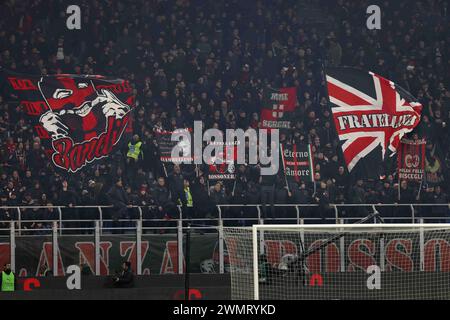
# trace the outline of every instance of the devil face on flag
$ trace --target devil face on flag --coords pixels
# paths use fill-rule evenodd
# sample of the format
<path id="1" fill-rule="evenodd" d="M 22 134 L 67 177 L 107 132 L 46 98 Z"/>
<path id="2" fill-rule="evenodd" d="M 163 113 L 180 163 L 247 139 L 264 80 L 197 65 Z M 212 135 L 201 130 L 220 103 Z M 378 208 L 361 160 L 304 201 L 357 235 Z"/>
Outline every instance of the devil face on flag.
<path id="1" fill-rule="evenodd" d="M 125 132 L 130 132 L 130 114 L 133 104 L 132 90 L 128 82 L 120 79 L 112 80 L 97 76 L 56 75 L 40 77 L 11 75 L 7 78 L 14 92 L 19 98 L 23 107 L 34 123 L 36 130 L 49 154 L 54 165 L 68 172 L 73 173 L 84 167 L 110 155 L 118 146 Z"/>
<path id="2" fill-rule="evenodd" d="M 384 159 L 387 153 L 393 154 L 397 151 L 401 138 L 407 133 L 412 131 L 420 122 L 422 106 L 412 95 L 391 81 L 371 72 L 367 72 L 351 68 L 327 68 L 326 76 L 329 100 L 332 105 L 332 111 L 335 127 L 340 140 L 344 157 L 348 170 L 352 171 L 361 160 L 374 153 L 376 148 L 381 148 L 381 159 Z M 372 163 L 372 168 L 376 165 Z"/>

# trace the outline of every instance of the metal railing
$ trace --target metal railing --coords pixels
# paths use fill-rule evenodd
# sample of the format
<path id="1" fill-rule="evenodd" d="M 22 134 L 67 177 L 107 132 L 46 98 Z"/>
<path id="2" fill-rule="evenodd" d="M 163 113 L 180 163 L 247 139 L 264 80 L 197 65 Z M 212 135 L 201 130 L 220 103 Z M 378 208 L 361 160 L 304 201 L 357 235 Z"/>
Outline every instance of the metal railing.
<path id="1" fill-rule="evenodd" d="M 169 230 L 173 230 L 177 236 L 178 268 L 178 274 L 183 274 L 184 256 L 183 252 L 184 244 L 184 232 L 188 227 L 192 230 L 211 230 L 215 232 L 217 236 L 219 256 L 219 273 L 225 273 L 225 262 L 224 255 L 225 251 L 224 232 L 224 219 L 213 219 L 218 225 L 200 227 L 196 226 L 185 225 L 185 222 L 202 220 L 204 219 L 176 219 L 171 222 L 177 224 L 173 227 L 163 227 L 163 229 Z M 62 231 L 85 230 L 90 231 L 94 234 L 95 254 L 95 275 L 100 275 L 100 260 L 101 256 L 100 251 L 101 234 L 118 228 L 110 227 L 102 227 L 100 220 L 94 220 L 93 227 L 75 228 L 66 228 L 59 225 L 57 221 L 53 221 L 50 228 L 41 229 L 49 232 L 45 236 L 51 236 L 52 240 L 52 266 L 58 266 L 58 254 L 60 251 L 58 244 L 58 239 L 62 236 Z M 142 238 L 146 231 L 161 229 L 161 227 L 144 227 L 142 223 L 146 220 L 134 220 L 136 226 L 128 227 L 119 227 L 122 231 L 127 230 L 135 237 L 136 245 L 136 275 L 142 275 Z M 9 236 L 10 258 L 11 267 L 14 272 L 16 271 L 16 237 L 26 237 L 25 233 L 34 231 L 25 229 L 23 230 L 16 228 L 16 221 L 9 221 L 9 228 L 0 229 L 0 232 L 6 232 Z M 310 218 L 290 219 L 288 218 L 284 220 L 293 223 L 304 224 L 318 219 Z M 343 224 L 351 222 L 347 219 L 340 218 L 334 222 L 339 224 Z M 426 218 L 417 218 L 417 223 L 426 223 Z M 58 268 L 52 268 L 53 276 L 58 276 Z M 267 220 L 261 219 L 256 222 L 262 224 Z"/>
<path id="2" fill-rule="evenodd" d="M 450 203 L 444 204 L 401 204 L 396 203 L 392 204 L 329 204 L 330 209 L 334 211 L 334 218 L 337 224 L 339 219 L 343 218 L 351 220 L 357 220 L 365 217 L 361 215 L 344 215 L 339 210 L 346 209 L 371 209 L 371 212 L 378 212 L 384 208 L 391 208 L 395 209 L 402 208 L 406 208 L 410 210 L 410 215 L 406 216 L 391 215 L 384 217 L 393 220 L 404 220 L 409 219 L 411 223 L 415 223 L 417 215 L 418 208 L 434 208 L 438 207 L 447 208 L 448 213 L 450 213 Z M 256 208 L 258 221 L 259 220 L 263 219 L 262 210 L 265 206 L 266 211 L 271 207 L 270 205 L 254 204 L 248 204 L 244 205 L 238 204 L 228 204 L 224 205 L 217 205 L 218 211 L 218 218 L 223 219 L 223 210 L 226 208 L 239 208 L 252 207 Z M 320 206 L 316 204 L 276 204 L 272 207 L 279 208 L 295 208 L 297 222 L 302 216 L 301 212 L 303 209 L 320 208 Z M 445 215 L 441 216 L 436 216 L 420 217 L 426 219 L 436 219 L 443 220 L 450 219 L 450 215 Z M 329 216 L 324 219 L 330 220 Z M 230 217 L 230 219 L 235 220 L 235 218 Z"/>
<path id="3" fill-rule="evenodd" d="M 425 221 L 430 220 L 450 221 L 450 203 L 446 204 L 393 204 L 329 204 L 328 215 L 323 217 L 305 215 L 305 211 L 321 209 L 318 204 L 274 204 L 273 208 L 284 209 L 293 209 L 295 214 L 290 214 L 286 217 L 274 217 L 267 214 L 271 209 L 272 205 L 252 204 L 230 204 L 216 205 L 216 218 L 185 218 L 182 206 L 178 206 L 178 217 L 171 221 L 181 221 L 193 224 L 198 224 L 199 229 L 206 223 L 213 223 L 215 227 L 225 223 L 241 222 L 258 223 L 266 221 L 295 223 L 299 224 L 301 219 L 307 220 L 322 220 L 336 224 L 342 218 L 349 221 L 361 219 L 364 215 L 360 213 L 344 214 L 343 209 L 351 210 L 362 209 L 369 213 L 382 211 L 386 208 L 397 209 L 401 208 L 409 209 L 409 215 L 384 215 L 383 217 L 393 222 L 398 221 L 408 221 L 414 224 L 418 218 L 424 218 Z M 104 225 L 115 222 L 124 223 L 134 223 L 138 220 L 142 223 L 167 223 L 167 219 L 149 218 L 144 218 L 144 210 L 154 210 L 158 206 L 130 206 L 130 210 L 137 210 L 137 219 L 122 219 L 116 220 L 104 218 L 104 210 L 115 210 L 113 206 L 107 205 L 100 205 L 96 206 L 0 206 L 0 210 L 10 210 L 16 213 L 16 218 L 0 221 L 0 226 L 14 219 L 20 236 L 23 231 L 30 231 L 23 225 L 35 223 L 42 223 L 47 224 L 54 221 L 58 221 L 60 235 L 69 228 L 61 228 L 66 224 L 85 224 L 100 221 L 100 235 L 104 231 Z M 58 214 L 58 219 L 27 219 L 27 210 L 56 210 Z M 65 210 L 84 210 L 95 209 L 96 215 L 92 211 L 93 216 L 88 219 L 67 219 L 63 216 L 71 214 Z M 447 208 L 447 214 L 434 216 L 417 215 L 426 208 Z M 234 215 L 238 210 L 247 212 L 245 216 L 239 215 Z M 163 226 L 168 229 L 176 227 Z M 254 209 L 253 213 L 248 212 Z M 74 228 L 80 230 L 83 228 Z"/>

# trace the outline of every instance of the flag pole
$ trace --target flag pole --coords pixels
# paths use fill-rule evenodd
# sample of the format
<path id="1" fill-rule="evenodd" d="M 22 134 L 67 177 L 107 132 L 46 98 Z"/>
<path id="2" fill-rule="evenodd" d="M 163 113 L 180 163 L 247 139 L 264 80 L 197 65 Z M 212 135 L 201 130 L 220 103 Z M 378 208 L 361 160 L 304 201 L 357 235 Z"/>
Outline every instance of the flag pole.
<path id="1" fill-rule="evenodd" d="M 397 178 L 398 182 L 397 195 L 397 199 L 399 202 L 401 197 L 400 182 L 400 169 L 399 171 L 400 166 L 400 162 L 402 162 L 403 152 L 404 154 L 402 147 L 403 149 L 403 145 L 400 145 L 398 149 L 399 149 L 397 153 Z"/>
<path id="2" fill-rule="evenodd" d="M 313 178 L 313 193 L 312 197 L 314 197 L 316 195 L 317 189 L 315 178 Z"/>
<path id="3" fill-rule="evenodd" d="M 165 164 L 166 163 L 162 163 L 164 172 L 167 179 L 168 175 L 167 170 Z"/>
<path id="4" fill-rule="evenodd" d="M 308 148 L 309 158 L 310 169 L 311 181 L 314 181 L 314 166 L 312 153 L 311 144 L 308 144 Z"/>
<path id="5" fill-rule="evenodd" d="M 419 144 L 421 152 L 421 159 L 422 165 L 424 165 L 425 151 L 425 142 L 422 138 L 422 140 L 418 140 L 423 143 L 421 143 Z M 419 187 L 419 189 L 417 197 L 417 201 L 419 201 L 421 193 L 421 190 L 423 185 L 424 179 L 426 179 L 424 167 L 423 168 L 423 172 L 421 177 L 421 181 Z"/>
<path id="6" fill-rule="evenodd" d="M 281 153 L 283 168 L 284 176 L 287 189 L 289 194 L 291 193 L 289 187 L 286 175 L 285 161 L 284 157 L 284 153 L 283 144 L 281 143 L 280 145 L 281 149 Z"/>
<path id="7" fill-rule="evenodd" d="M 417 201 L 419 201 L 421 193 L 421 189 L 423 184 L 423 174 L 420 182 L 419 187 L 419 188 L 416 198 Z"/>

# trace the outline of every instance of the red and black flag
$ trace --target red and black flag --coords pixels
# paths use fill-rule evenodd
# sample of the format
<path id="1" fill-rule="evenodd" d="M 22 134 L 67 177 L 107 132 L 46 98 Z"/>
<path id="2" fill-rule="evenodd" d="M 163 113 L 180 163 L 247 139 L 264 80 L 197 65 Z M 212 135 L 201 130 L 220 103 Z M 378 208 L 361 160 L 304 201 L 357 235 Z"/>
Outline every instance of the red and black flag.
<path id="1" fill-rule="evenodd" d="M 125 139 L 125 135 L 132 132 L 131 123 L 131 114 L 134 104 L 134 97 L 129 82 L 121 79 L 111 79 L 100 76 L 76 75 L 65 74 L 44 76 L 18 74 L 2 71 L 2 77 L 12 97 L 16 97 L 26 113 L 31 119 L 33 125 L 54 165 L 66 172 L 73 173 L 108 156 L 120 147 L 120 142 Z"/>
<path id="2" fill-rule="evenodd" d="M 425 148 L 426 144 L 425 140 L 419 140 L 415 141 L 409 140 L 402 140 L 398 150 L 398 175 L 399 181 L 403 180 L 421 182 L 423 178 L 424 174 L 425 166 Z"/>
<path id="3" fill-rule="evenodd" d="M 326 68 L 326 77 L 328 93 L 336 131 L 342 144 L 343 154 L 348 170 L 352 171 L 365 158 L 370 156 L 372 161 L 366 168 L 374 168 L 373 155 L 379 158 L 380 162 L 384 160 L 387 153 L 395 153 L 403 136 L 413 130 L 420 121 L 422 106 L 411 94 L 391 81 L 374 73 L 352 68 L 340 67 L 342 68 Z"/>
<path id="4" fill-rule="evenodd" d="M 261 110 L 261 116 L 262 128 L 268 128 L 289 129 L 291 125 L 291 121 L 290 120 L 295 110 L 297 103 L 297 92 L 295 87 L 289 87 L 287 88 L 281 88 L 277 89 L 269 88 L 264 89 L 264 93 L 263 104 Z"/>

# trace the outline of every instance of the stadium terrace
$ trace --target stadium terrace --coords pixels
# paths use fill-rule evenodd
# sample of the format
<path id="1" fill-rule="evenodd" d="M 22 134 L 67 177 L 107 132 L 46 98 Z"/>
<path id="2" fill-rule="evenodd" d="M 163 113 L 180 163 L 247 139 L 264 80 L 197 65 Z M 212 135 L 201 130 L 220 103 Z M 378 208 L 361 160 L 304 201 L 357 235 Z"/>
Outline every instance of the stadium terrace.
<path id="1" fill-rule="evenodd" d="M 110 300 L 110 307 L 94 310 L 131 313 L 136 309 L 122 308 L 112 300 L 177 300 L 165 311 L 165 303 L 145 303 L 143 315 L 170 318 L 231 318 L 235 315 L 273 313 L 273 319 L 316 316 L 336 318 L 338 301 L 330 308 L 277 300 L 450 300 L 450 0 L 335 1 L 319 0 L 116 0 L 112 1 L 4 0 L 0 2 L 0 300 Z M 202 301 L 186 302 L 179 300 L 246 300 L 204 305 Z M 361 318 L 366 315 L 346 307 L 342 314 Z M 63 317 L 57 309 L 42 307 L 38 309 Z M 36 308 L 21 308 L 17 314 L 29 309 L 36 318 Z M 380 308 L 383 317 L 391 316 L 390 310 Z M 397 307 L 403 315 L 412 308 Z M 275 302 L 251 303 L 251 299 Z"/>

